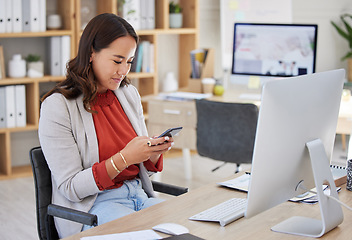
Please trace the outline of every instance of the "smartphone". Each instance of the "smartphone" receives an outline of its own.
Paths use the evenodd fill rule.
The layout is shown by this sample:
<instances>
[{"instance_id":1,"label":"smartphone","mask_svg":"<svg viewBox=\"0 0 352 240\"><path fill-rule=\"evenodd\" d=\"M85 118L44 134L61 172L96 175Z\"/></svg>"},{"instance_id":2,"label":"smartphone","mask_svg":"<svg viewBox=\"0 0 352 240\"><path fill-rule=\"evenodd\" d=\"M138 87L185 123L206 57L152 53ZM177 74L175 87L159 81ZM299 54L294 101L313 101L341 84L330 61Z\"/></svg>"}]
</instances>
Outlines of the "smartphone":
<instances>
[{"instance_id":1,"label":"smartphone","mask_svg":"<svg viewBox=\"0 0 352 240\"><path fill-rule=\"evenodd\" d=\"M176 127L174 128L170 128L165 131L160 135L159 134L158 138L167 136L172 137L176 135L181 131L183 127Z\"/></svg>"}]
</instances>

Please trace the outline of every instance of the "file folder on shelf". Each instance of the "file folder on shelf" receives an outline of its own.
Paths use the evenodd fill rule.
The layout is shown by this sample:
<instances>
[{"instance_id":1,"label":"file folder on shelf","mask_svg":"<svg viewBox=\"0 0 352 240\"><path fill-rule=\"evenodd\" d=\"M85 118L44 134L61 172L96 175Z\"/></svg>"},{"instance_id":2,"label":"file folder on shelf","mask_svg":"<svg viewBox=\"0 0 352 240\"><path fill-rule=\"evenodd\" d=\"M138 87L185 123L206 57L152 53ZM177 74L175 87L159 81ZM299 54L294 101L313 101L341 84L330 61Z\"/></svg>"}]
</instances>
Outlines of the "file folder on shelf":
<instances>
[{"instance_id":1,"label":"file folder on shelf","mask_svg":"<svg viewBox=\"0 0 352 240\"><path fill-rule=\"evenodd\" d=\"M46 30L46 0L39 0L39 31L41 32L45 32Z\"/></svg>"},{"instance_id":2,"label":"file folder on shelf","mask_svg":"<svg viewBox=\"0 0 352 240\"><path fill-rule=\"evenodd\" d=\"M147 29L147 16L148 18L147 13L148 6L147 3L148 5L148 0L140 0L140 28L143 29Z\"/></svg>"},{"instance_id":3,"label":"file folder on shelf","mask_svg":"<svg viewBox=\"0 0 352 240\"><path fill-rule=\"evenodd\" d=\"M10 128L16 126L15 115L15 86L13 85L8 85L10 86L5 86L5 93L6 101L5 99L6 105L6 127Z\"/></svg>"},{"instance_id":4,"label":"file folder on shelf","mask_svg":"<svg viewBox=\"0 0 352 240\"><path fill-rule=\"evenodd\" d=\"M155 29L155 0L147 0L148 4L147 2L147 24L146 28L149 29ZM143 1L145 0L141 0Z\"/></svg>"},{"instance_id":5,"label":"file folder on shelf","mask_svg":"<svg viewBox=\"0 0 352 240\"><path fill-rule=\"evenodd\" d=\"M61 37L59 36L52 36L54 37L50 37L49 49L50 59L50 74L53 76L60 76L62 75L61 60Z\"/></svg>"},{"instance_id":6,"label":"file folder on shelf","mask_svg":"<svg viewBox=\"0 0 352 240\"><path fill-rule=\"evenodd\" d=\"M16 127L22 127L26 126L26 100L25 85L15 85L15 107L16 123Z\"/></svg>"},{"instance_id":7,"label":"file folder on shelf","mask_svg":"<svg viewBox=\"0 0 352 240\"><path fill-rule=\"evenodd\" d=\"M5 4L0 8L5 8L5 32L9 33L13 31L12 14L12 0L5 0Z\"/></svg>"},{"instance_id":8,"label":"file folder on shelf","mask_svg":"<svg viewBox=\"0 0 352 240\"><path fill-rule=\"evenodd\" d=\"M22 32L23 23L22 22L22 0L12 0L12 8L13 26L13 32Z\"/></svg>"},{"instance_id":9,"label":"file folder on shelf","mask_svg":"<svg viewBox=\"0 0 352 240\"><path fill-rule=\"evenodd\" d=\"M6 11L5 7L1 7L0 10L0 33L5 33L6 29L5 23L6 15ZM7 0L0 0L0 6L5 6L5 1Z\"/></svg>"},{"instance_id":10,"label":"file folder on shelf","mask_svg":"<svg viewBox=\"0 0 352 240\"><path fill-rule=\"evenodd\" d=\"M70 59L70 54L71 50L70 46L70 36L62 36L61 39L61 75L66 75L66 66L68 62Z\"/></svg>"},{"instance_id":11,"label":"file folder on shelf","mask_svg":"<svg viewBox=\"0 0 352 240\"><path fill-rule=\"evenodd\" d=\"M135 30L140 30L141 28L141 18L140 20L141 13L140 4L140 0L129 0L131 1L126 1L123 6L123 15L124 19L132 25ZM145 1L147 0L143 0Z\"/></svg>"},{"instance_id":12,"label":"file folder on shelf","mask_svg":"<svg viewBox=\"0 0 352 240\"><path fill-rule=\"evenodd\" d=\"M40 31L39 14L39 0L29 0L30 4L30 31L33 32L38 32Z\"/></svg>"},{"instance_id":13,"label":"file folder on shelf","mask_svg":"<svg viewBox=\"0 0 352 240\"><path fill-rule=\"evenodd\" d=\"M23 32L30 32L31 30L30 7L30 0L22 0L22 28Z\"/></svg>"},{"instance_id":14,"label":"file folder on shelf","mask_svg":"<svg viewBox=\"0 0 352 240\"><path fill-rule=\"evenodd\" d=\"M0 87L0 128L5 128L7 127L6 116L6 98L5 87Z\"/></svg>"}]
</instances>

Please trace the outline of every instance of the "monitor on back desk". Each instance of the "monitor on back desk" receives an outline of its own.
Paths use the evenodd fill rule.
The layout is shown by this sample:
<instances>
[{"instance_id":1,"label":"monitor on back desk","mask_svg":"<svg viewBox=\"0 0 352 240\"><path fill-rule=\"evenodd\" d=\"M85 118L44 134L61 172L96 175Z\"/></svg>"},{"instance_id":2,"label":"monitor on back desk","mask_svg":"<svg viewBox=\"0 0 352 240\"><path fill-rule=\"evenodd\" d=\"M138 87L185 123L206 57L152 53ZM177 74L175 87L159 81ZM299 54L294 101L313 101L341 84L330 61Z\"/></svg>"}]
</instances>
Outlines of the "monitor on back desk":
<instances>
[{"instance_id":1,"label":"monitor on back desk","mask_svg":"<svg viewBox=\"0 0 352 240\"><path fill-rule=\"evenodd\" d=\"M273 78L295 76L313 73L315 72L316 56L317 30L317 25L311 24L284 24L262 23L234 23L234 29L231 76L230 83L243 84L247 84L250 77L256 76L262 84Z\"/></svg>"},{"instance_id":2,"label":"monitor on back desk","mask_svg":"<svg viewBox=\"0 0 352 240\"><path fill-rule=\"evenodd\" d=\"M284 222L271 229L275 231L317 237L332 229L342 222L342 209L335 201L326 201L326 195L321 195L322 183L327 181L331 188L331 195L337 197L336 189L329 166L333 148L344 79L344 70L340 69L331 71L288 78L278 81L267 82L263 87L253 156L250 185L249 186L247 207L245 217L251 217L305 192L301 188L302 184L309 189L317 186L319 201L323 206L322 220L294 217L292 221Z\"/></svg>"}]
</instances>

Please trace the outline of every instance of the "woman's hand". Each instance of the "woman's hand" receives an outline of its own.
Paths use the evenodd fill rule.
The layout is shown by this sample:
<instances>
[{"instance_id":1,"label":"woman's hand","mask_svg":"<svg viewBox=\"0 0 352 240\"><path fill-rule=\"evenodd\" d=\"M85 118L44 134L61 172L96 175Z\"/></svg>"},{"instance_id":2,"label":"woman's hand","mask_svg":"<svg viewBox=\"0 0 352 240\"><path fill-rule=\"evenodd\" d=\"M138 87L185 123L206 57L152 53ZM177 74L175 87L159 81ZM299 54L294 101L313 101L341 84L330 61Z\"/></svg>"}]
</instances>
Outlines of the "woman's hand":
<instances>
[{"instance_id":1,"label":"woman's hand","mask_svg":"<svg viewBox=\"0 0 352 240\"><path fill-rule=\"evenodd\" d=\"M151 138L144 136L139 136L132 139L125 147L121 152L125 158L128 165L138 164L145 161L149 159L155 164L156 164L161 154L171 149L174 143L172 137Z\"/></svg>"}]
</instances>

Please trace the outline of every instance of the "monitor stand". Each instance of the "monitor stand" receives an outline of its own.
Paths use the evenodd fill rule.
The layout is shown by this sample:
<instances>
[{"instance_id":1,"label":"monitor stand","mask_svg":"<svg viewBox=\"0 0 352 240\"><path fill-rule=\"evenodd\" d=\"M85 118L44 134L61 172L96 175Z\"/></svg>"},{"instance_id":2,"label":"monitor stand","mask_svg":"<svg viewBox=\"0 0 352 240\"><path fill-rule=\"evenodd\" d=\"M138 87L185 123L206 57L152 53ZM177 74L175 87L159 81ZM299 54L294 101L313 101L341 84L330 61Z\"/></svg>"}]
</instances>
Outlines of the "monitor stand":
<instances>
[{"instance_id":1,"label":"monitor stand","mask_svg":"<svg viewBox=\"0 0 352 240\"><path fill-rule=\"evenodd\" d=\"M338 198L337 190L331 172L323 143L320 139L317 139L306 143L310 156L313 172L316 189L318 197L319 207L320 205L321 220L298 216L294 216L282 222L271 228L273 231L278 232L298 235L312 237L320 237L340 224L343 220L343 216L342 209L339 203L325 196L323 189L323 184L327 184L331 187L330 195L336 198Z\"/></svg>"}]
</instances>

